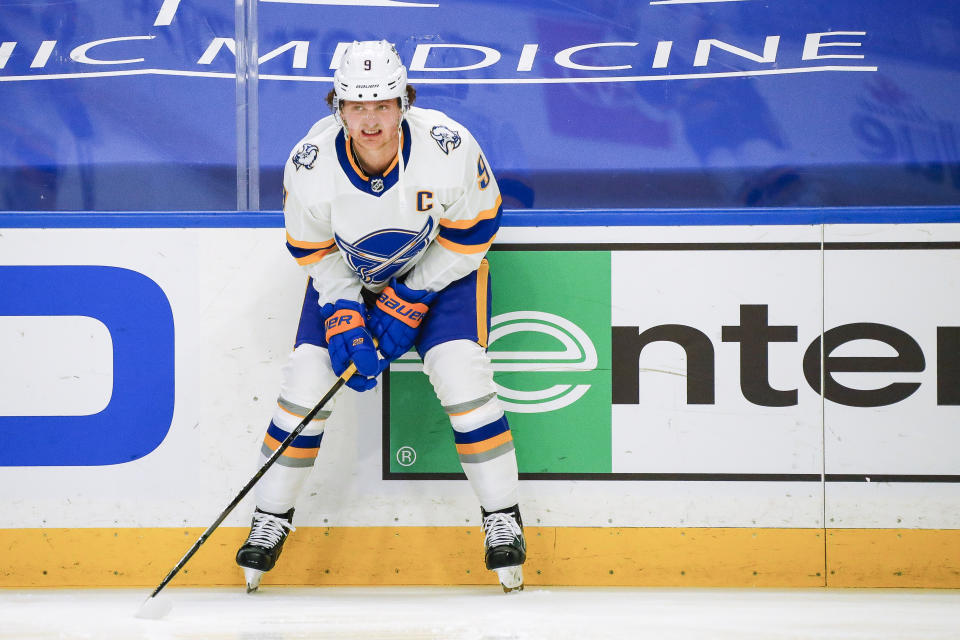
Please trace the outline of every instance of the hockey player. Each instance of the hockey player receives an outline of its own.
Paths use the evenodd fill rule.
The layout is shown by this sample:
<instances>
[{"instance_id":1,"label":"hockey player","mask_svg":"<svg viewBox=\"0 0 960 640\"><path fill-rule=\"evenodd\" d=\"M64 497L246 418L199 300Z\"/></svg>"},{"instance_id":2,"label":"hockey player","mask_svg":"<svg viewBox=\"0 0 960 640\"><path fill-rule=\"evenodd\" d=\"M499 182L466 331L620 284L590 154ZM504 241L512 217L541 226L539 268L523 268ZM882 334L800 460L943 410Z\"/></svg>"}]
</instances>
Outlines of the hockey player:
<instances>
[{"instance_id":1,"label":"hockey player","mask_svg":"<svg viewBox=\"0 0 960 640\"><path fill-rule=\"evenodd\" d=\"M479 146L467 129L441 112L412 106L416 95L394 46L386 41L353 42L344 53L327 100L334 114L317 122L291 152L284 171L284 211L288 250L310 276L294 349L284 370L278 405L261 448L261 465L353 361L358 371L346 383L359 393L373 388L384 366L415 347L439 400L449 417L461 465L480 503L487 569L496 571L505 590L521 589L526 550L518 501L518 470L511 433L496 391L486 350L490 312L490 274L485 255L498 231L502 208L498 185ZM273 569L292 524L295 500L315 461L329 410L324 410L301 433L256 486L256 508L249 537L237 554L236 562L246 570L248 590L257 589L262 572Z\"/></svg>"}]
</instances>

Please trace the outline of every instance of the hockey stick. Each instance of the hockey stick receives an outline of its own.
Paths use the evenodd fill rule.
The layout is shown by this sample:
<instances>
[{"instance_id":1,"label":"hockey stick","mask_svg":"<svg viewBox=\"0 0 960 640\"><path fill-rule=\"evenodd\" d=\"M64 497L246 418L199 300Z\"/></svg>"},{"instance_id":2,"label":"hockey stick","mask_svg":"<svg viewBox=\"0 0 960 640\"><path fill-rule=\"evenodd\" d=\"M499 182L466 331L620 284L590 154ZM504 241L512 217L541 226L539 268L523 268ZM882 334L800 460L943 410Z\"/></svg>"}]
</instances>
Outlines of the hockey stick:
<instances>
[{"instance_id":1,"label":"hockey stick","mask_svg":"<svg viewBox=\"0 0 960 640\"><path fill-rule=\"evenodd\" d=\"M298 425L284 440L211 525L206 530L141 605L135 615L140 618L159 619L168 614L172 608L171 602L156 598L160 592L186 564L214 531L241 501L305 428L356 371L356 366L352 363L331 388Z\"/></svg>"}]
</instances>

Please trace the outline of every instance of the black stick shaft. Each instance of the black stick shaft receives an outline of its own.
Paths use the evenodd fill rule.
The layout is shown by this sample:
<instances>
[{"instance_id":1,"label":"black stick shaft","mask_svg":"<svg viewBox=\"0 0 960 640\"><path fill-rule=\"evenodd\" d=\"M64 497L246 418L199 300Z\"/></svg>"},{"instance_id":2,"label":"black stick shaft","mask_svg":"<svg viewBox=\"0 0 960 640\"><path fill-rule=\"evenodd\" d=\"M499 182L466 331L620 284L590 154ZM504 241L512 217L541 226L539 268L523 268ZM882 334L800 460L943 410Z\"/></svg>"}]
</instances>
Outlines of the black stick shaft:
<instances>
[{"instance_id":1,"label":"black stick shaft","mask_svg":"<svg viewBox=\"0 0 960 640\"><path fill-rule=\"evenodd\" d=\"M349 368L344 372L333 386L290 434L284 440L217 518L198 539L156 588L149 597L154 597L172 580L223 521L242 500L260 479L292 443L296 438L323 408L352 375L356 370L355 365L351 364Z\"/></svg>"}]
</instances>

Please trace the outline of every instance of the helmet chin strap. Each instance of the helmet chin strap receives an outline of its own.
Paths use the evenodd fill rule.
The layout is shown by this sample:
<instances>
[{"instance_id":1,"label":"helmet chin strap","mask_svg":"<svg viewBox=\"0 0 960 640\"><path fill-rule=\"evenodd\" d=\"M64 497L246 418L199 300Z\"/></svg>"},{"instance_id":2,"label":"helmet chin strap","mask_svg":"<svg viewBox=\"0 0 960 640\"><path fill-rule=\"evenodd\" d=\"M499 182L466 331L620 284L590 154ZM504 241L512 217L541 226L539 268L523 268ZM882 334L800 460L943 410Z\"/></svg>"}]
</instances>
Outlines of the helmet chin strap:
<instances>
[{"instance_id":1,"label":"helmet chin strap","mask_svg":"<svg viewBox=\"0 0 960 640\"><path fill-rule=\"evenodd\" d=\"M333 102L333 112L335 120L341 127L346 137L349 133L344 119L342 115L341 106L341 101L338 96L334 93Z\"/></svg>"},{"instance_id":2,"label":"helmet chin strap","mask_svg":"<svg viewBox=\"0 0 960 640\"><path fill-rule=\"evenodd\" d=\"M398 170L399 203L401 214L406 208L405 179L404 181L405 168L403 156L403 134L402 125L410 106L405 86L401 98L401 117L398 123Z\"/></svg>"},{"instance_id":3,"label":"helmet chin strap","mask_svg":"<svg viewBox=\"0 0 960 640\"><path fill-rule=\"evenodd\" d=\"M406 209L405 181L404 179L405 169L403 155L403 133L402 126L405 110L402 113L400 121L398 125L398 168L399 208L402 215Z\"/></svg>"}]
</instances>

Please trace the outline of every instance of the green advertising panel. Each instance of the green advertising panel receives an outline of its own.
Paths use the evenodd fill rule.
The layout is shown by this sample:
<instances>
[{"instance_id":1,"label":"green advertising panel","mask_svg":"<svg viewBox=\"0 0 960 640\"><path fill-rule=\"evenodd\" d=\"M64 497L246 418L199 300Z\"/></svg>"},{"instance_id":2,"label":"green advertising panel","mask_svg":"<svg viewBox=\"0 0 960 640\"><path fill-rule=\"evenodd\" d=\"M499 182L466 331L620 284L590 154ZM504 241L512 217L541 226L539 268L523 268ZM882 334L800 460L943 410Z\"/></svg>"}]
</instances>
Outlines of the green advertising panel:
<instances>
[{"instance_id":1,"label":"green advertising panel","mask_svg":"<svg viewBox=\"0 0 960 640\"><path fill-rule=\"evenodd\" d=\"M493 251L488 254L492 277L492 315L488 352L494 367L495 378L515 442L521 474L565 474L610 473L611 469L611 310L610 253L605 251ZM385 397L385 476L411 478L458 477L462 474L448 417L443 411L415 353L411 352L391 364Z\"/></svg>"}]
</instances>

